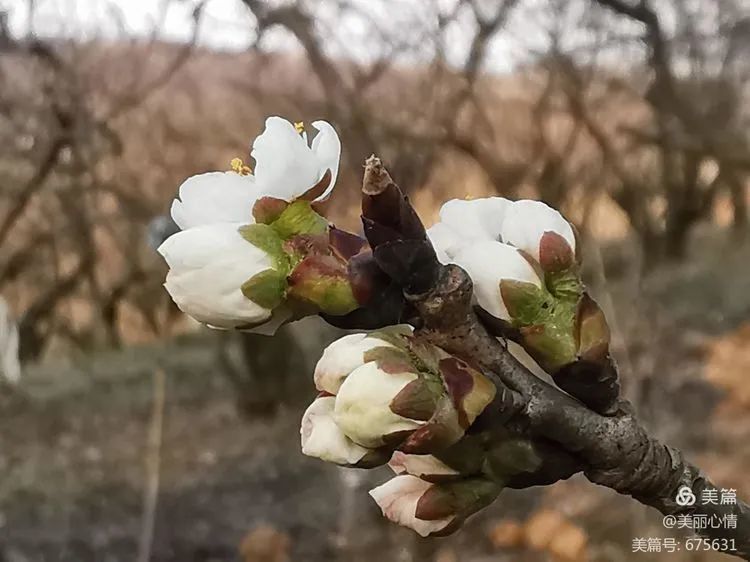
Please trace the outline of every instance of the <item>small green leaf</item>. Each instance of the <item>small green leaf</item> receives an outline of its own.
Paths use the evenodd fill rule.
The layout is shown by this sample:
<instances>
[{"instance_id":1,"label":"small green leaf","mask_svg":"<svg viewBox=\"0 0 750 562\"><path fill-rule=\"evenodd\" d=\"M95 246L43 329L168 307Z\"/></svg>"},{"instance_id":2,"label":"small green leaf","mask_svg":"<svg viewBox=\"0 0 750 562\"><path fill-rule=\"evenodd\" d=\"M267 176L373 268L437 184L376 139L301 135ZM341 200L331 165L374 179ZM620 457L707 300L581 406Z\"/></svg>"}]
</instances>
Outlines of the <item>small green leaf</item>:
<instances>
[{"instance_id":1,"label":"small green leaf","mask_svg":"<svg viewBox=\"0 0 750 562\"><path fill-rule=\"evenodd\" d=\"M263 307L271 310L280 304L284 299L287 287L286 276L273 269L268 269L257 274L244 283L241 288L243 295L250 300Z\"/></svg>"},{"instance_id":2,"label":"small green leaf","mask_svg":"<svg viewBox=\"0 0 750 562\"><path fill-rule=\"evenodd\" d=\"M577 266L567 269L545 274L545 282L551 294L560 299L574 302L578 302L583 292L583 286L578 273Z\"/></svg>"},{"instance_id":3,"label":"small green leaf","mask_svg":"<svg viewBox=\"0 0 750 562\"><path fill-rule=\"evenodd\" d=\"M282 239L287 239L294 235L303 234L322 234L327 231L329 224L327 220L312 209L310 202L302 200L296 200L287 207L271 225Z\"/></svg>"},{"instance_id":4,"label":"small green leaf","mask_svg":"<svg viewBox=\"0 0 750 562\"><path fill-rule=\"evenodd\" d=\"M282 241L277 232L270 226L263 224L253 224L240 227L239 232L243 238L253 245L267 253L274 261L276 267L279 271L288 272L289 266L288 259L283 250Z\"/></svg>"},{"instance_id":5,"label":"small green leaf","mask_svg":"<svg viewBox=\"0 0 750 562\"><path fill-rule=\"evenodd\" d=\"M545 314L544 310L550 306L550 299L548 294L541 288L532 283L525 282L507 279L503 279L500 283L500 290L503 301L514 323L521 326L533 324L538 322L541 315Z\"/></svg>"}]
</instances>

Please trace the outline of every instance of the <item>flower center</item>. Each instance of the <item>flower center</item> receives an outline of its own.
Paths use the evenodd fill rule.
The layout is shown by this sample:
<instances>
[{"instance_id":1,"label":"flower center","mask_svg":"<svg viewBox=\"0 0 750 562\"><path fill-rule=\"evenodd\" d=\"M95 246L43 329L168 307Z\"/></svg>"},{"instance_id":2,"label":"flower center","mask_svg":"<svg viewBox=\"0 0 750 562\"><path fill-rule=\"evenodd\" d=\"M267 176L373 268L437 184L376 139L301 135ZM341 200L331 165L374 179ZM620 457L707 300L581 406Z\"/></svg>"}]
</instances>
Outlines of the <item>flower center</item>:
<instances>
[{"instance_id":1,"label":"flower center","mask_svg":"<svg viewBox=\"0 0 750 562\"><path fill-rule=\"evenodd\" d=\"M298 134L302 134L304 131L305 130L304 126L304 122L295 122L294 125L294 127L296 131Z\"/></svg>"},{"instance_id":2,"label":"flower center","mask_svg":"<svg viewBox=\"0 0 750 562\"><path fill-rule=\"evenodd\" d=\"M250 175L252 174L252 170L249 166L245 165L241 158L236 157L231 160L230 164L231 170L238 174L242 176Z\"/></svg>"}]
</instances>

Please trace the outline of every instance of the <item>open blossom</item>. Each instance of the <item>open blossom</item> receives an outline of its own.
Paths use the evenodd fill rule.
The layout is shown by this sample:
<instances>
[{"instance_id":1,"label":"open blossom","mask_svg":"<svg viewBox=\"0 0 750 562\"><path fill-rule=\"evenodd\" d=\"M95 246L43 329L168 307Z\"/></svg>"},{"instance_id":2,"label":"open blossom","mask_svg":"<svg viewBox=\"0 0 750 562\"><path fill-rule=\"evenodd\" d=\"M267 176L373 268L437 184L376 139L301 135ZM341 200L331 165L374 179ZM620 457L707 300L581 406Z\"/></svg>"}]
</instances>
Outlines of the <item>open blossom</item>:
<instances>
[{"instance_id":1,"label":"open blossom","mask_svg":"<svg viewBox=\"0 0 750 562\"><path fill-rule=\"evenodd\" d=\"M544 235L548 232L560 237L568 246L572 254L576 252L576 242L573 228L558 211L539 201L531 200L521 200L513 202L499 197L490 197L470 200L450 200L443 205L440 211L440 221L428 229L428 234L439 256L445 263L449 263L461 249L480 241L490 241L503 242L527 253L538 262L542 261L541 248Z\"/></svg>"},{"instance_id":2,"label":"open blossom","mask_svg":"<svg viewBox=\"0 0 750 562\"><path fill-rule=\"evenodd\" d=\"M309 147L306 132L280 117L269 117L262 134L254 141L252 155L255 159L255 174L239 160L233 163L234 171L202 174L186 179L171 207L172 218L182 231L170 236L158 249L170 267L165 286L179 308L196 319L213 327L250 329L264 333L272 332L293 314L285 304L287 293L296 291L300 302L316 305L317 298L330 307L329 313L345 313L356 307L345 273L345 264L333 257L325 244L316 250L321 255L309 256L311 244L296 241L307 236L324 236L329 224L312 209L309 202L297 199L307 195L321 201L331 192L338 172L341 144L332 125L322 121L312 123L318 132ZM301 266L292 272L292 260ZM290 259L289 252L296 252L294 260ZM325 274L325 283L317 282Z\"/></svg>"},{"instance_id":3,"label":"open blossom","mask_svg":"<svg viewBox=\"0 0 750 562\"><path fill-rule=\"evenodd\" d=\"M567 243L574 254L576 247L576 242L574 233L570 224L558 211L539 201L529 200L521 200L513 203L511 207L505 215L500 233L502 241L529 253L536 261L540 262L540 249L542 240L545 233L550 232L557 234Z\"/></svg>"},{"instance_id":4,"label":"open blossom","mask_svg":"<svg viewBox=\"0 0 750 562\"><path fill-rule=\"evenodd\" d=\"M267 118L264 132L254 141L252 154L256 162L254 175L249 168L226 172L210 172L190 177L180 186L178 198L174 200L171 210L172 217L182 230L205 224L228 222L253 223L253 207L260 197L271 197L289 202L303 195L321 181L330 172L326 189L317 199L324 199L333 189L338 172L341 144L335 129L327 122L317 121L312 124L319 131L313 140L312 147L308 146L306 134L300 134L289 121L276 116Z\"/></svg>"},{"instance_id":5,"label":"open blossom","mask_svg":"<svg viewBox=\"0 0 750 562\"><path fill-rule=\"evenodd\" d=\"M315 385L325 394L315 401L326 400L325 416L320 415L320 405L307 411L302 423L302 446L303 453L341 464L385 463L395 448L411 454L428 454L435 448L447 447L458 441L471 424L495 396L495 388L489 380L462 361L413 336L410 327L399 326L368 334L352 334L339 339L326 349L315 370ZM356 444L368 451L358 459L352 462L351 446ZM311 445L313 434L321 437Z\"/></svg>"},{"instance_id":6,"label":"open blossom","mask_svg":"<svg viewBox=\"0 0 750 562\"><path fill-rule=\"evenodd\" d=\"M273 311L245 297L241 286L249 279L262 272L273 268L273 261L264 251L251 244L240 235L240 223L218 223L198 226L177 233L167 239L158 249L170 268L164 285L180 309L197 320L221 328L233 328L241 326L258 324L270 318Z\"/></svg>"},{"instance_id":7,"label":"open blossom","mask_svg":"<svg viewBox=\"0 0 750 562\"><path fill-rule=\"evenodd\" d=\"M269 117L266 121L266 130L254 141L251 156L256 160L255 179L258 190L261 194L289 201L304 194L322 180L330 172L331 176L327 181L328 185L318 199L324 199L333 189L337 177L341 148L339 137L331 125L324 121L315 121L311 125L319 131L313 140L312 146L308 146L306 133L300 134L297 128L288 121L279 117Z\"/></svg>"}]
</instances>

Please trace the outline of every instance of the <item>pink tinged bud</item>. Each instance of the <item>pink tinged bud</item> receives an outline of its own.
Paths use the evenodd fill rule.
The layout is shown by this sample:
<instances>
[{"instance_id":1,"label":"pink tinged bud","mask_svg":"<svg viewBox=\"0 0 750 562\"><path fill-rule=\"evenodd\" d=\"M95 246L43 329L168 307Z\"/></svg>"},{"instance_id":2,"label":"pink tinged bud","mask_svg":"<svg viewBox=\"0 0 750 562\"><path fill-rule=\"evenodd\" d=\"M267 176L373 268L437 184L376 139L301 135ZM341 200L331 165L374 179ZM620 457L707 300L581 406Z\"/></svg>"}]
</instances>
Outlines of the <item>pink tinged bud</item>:
<instances>
[{"instance_id":1,"label":"pink tinged bud","mask_svg":"<svg viewBox=\"0 0 750 562\"><path fill-rule=\"evenodd\" d=\"M575 264L575 257L572 249L568 241L559 234L552 231L547 231L541 236L539 251L539 262L543 270L549 273L560 272L568 269Z\"/></svg>"},{"instance_id":2,"label":"pink tinged bud","mask_svg":"<svg viewBox=\"0 0 750 562\"><path fill-rule=\"evenodd\" d=\"M344 380L350 373L367 362L364 355L370 350L381 347L396 348L381 339L370 337L364 333L347 335L335 341L325 348L322 355L315 368L314 375L315 385L318 390L336 394Z\"/></svg>"},{"instance_id":3,"label":"pink tinged bud","mask_svg":"<svg viewBox=\"0 0 750 562\"><path fill-rule=\"evenodd\" d=\"M290 204L287 201L269 196L265 196L258 199L253 206L252 213L257 223L270 225L272 223L277 220Z\"/></svg>"},{"instance_id":4,"label":"pink tinged bud","mask_svg":"<svg viewBox=\"0 0 750 562\"><path fill-rule=\"evenodd\" d=\"M441 359L439 366L445 385L453 401L454 407L458 410L459 422L463 428L468 428L481 413L494 399L496 392L496 387L492 382L479 372L471 367L466 362L454 357Z\"/></svg>"},{"instance_id":5,"label":"pink tinged bud","mask_svg":"<svg viewBox=\"0 0 750 562\"><path fill-rule=\"evenodd\" d=\"M456 476L461 473L452 468L436 457L432 455L417 455L409 454L399 451L395 451L388 464L391 469L398 475L403 474L408 474L422 478L427 480L431 480L436 477L438 479L446 477Z\"/></svg>"},{"instance_id":6,"label":"pink tinged bud","mask_svg":"<svg viewBox=\"0 0 750 562\"><path fill-rule=\"evenodd\" d=\"M540 250L542 238L546 232L551 232L557 234L568 244L572 253L576 252L576 241L574 232L572 227L558 211L539 201L529 200L519 200L511 204L507 211L501 231L502 241L528 253L537 261L541 262Z\"/></svg>"},{"instance_id":7,"label":"pink tinged bud","mask_svg":"<svg viewBox=\"0 0 750 562\"><path fill-rule=\"evenodd\" d=\"M301 426L301 442L303 454L341 465L354 465L361 461L371 451L356 444L347 437L336 424L333 418L333 413L336 397L328 396L316 398L303 415Z\"/></svg>"},{"instance_id":8,"label":"pink tinged bud","mask_svg":"<svg viewBox=\"0 0 750 562\"><path fill-rule=\"evenodd\" d=\"M440 518L429 520L418 518L416 514L420 499L435 485L410 475L399 475L384 484L370 491L371 496L382 510L384 516L396 523L412 529L420 535L425 537L443 530L453 521L454 517L450 515Z\"/></svg>"},{"instance_id":9,"label":"pink tinged bud","mask_svg":"<svg viewBox=\"0 0 750 562\"><path fill-rule=\"evenodd\" d=\"M385 444L388 435L399 432L413 430L422 426L425 422L404 417L393 412L391 408L392 401L408 384L417 379L418 375L412 372L389 373L379 368L375 362L370 362L352 371L341 385L337 393L334 416L338 425L350 439L364 447L375 448Z\"/></svg>"},{"instance_id":10,"label":"pink tinged bud","mask_svg":"<svg viewBox=\"0 0 750 562\"><path fill-rule=\"evenodd\" d=\"M310 254L299 263L288 277L289 289L289 295L301 301L312 305L322 312L334 315L344 315L356 309L359 305L354 297L348 275L345 263L332 255L318 255Z\"/></svg>"},{"instance_id":11,"label":"pink tinged bud","mask_svg":"<svg viewBox=\"0 0 750 562\"><path fill-rule=\"evenodd\" d=\"M474 286L474 294L478 303L485 311L498 318L505 320L510 320L511 316L500 292L500 283L505 280L516 281L542 287L542 281L532 266L521 253L511 246L498 242L489 241L472 244L463 249L453 261L465 270L472 279Z\"/></svg>"}]
</instances>

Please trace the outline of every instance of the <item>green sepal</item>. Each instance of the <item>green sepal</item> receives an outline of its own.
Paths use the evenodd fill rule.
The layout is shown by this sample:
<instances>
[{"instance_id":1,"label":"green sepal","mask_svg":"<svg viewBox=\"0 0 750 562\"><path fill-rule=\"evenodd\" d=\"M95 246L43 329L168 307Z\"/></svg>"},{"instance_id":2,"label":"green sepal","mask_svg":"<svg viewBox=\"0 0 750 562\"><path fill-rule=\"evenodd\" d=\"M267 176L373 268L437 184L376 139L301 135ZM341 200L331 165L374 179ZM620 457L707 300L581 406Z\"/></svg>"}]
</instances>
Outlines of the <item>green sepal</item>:
<instances>
[{"instance_id":1,"label":"green sepal","mask_svg":"<svg viewBox=\"0 0 750 562\"><path fill-rule=\"evenodd\" d=\"M523 339L523 346L545 371L552 373L561 367L575 360L577 356L577 344L572 322L565 323L549 320L547 323L520 328Z\"/></svg>"},{"instance_id":2,"label":"green sepal","mask_svg":"<svg viewBox=\"0 0 750 562\"><path fill-rule=\"evenodd\" d=\"M540 468L542 461L531 442L527 440L518 438L508 438L492 446L485 459L487 472L496 480L505 481L517 474L534 472Z\"/></svg>"},{"instance_id":3,"label":"green sepal","mask_svg":"<svg viewBox=\"0 0 750 562\"><path fill-rule=\"evenodd\" d=\"M274 269L267 269L257 274L245 282L241 287L242 292L245 297L259 305L267 309L272 310L284 301L287 288L286 276Z\"/></svg>"},{"instance_id":4,"label":"green sepal","mask_svg":"<svg viewBox=\"0 0 750 562\"><path fill-rule=\"evenodd\" d=\"M548 273L545 276L545 282L551 294L559 299L575 302L579 300L583 292L583 285L580 279L577 266L574 266L564 270Z\"/></svg>"},{"instance_id":5,"label":"green sepal","mask_svg":"<svg viewBox=\"0 0 750 562\"><path fill-rule=\"evenodd\" d=\"M524 326L538 323L542 314L552 305L552 298L543 289L532 283L508 279L502 279L500 283L500 291L503 301L514 324Z\"/></svg>"},{"instance_id":6,"label":"green sepal","mask_svg":"<svg viewBox=\"0 0 750 562\"><path fill-rule=\"evenodd\" d=\"M402 350L389 346L384 345L367 350L363 355L364 362L375 362L380 370L390 374L395 374L407 372L416 372L408 354Z\"/></svg>"},{"instance_id":7,"label":"green sepal","mask_svg":"<svg viewBox=\"0 0 750 562\"><path fill-rule=\"evenodd\" d=\"M275 230L282 239L287 239L295 235L304 234L310 234L314 235L323 234L327 231L329 224L327 220L312 209L310 202L298 199L283 210L276 220L271 223L271 227Z\"/></svg>"},{"instance_id":8,"label":"green sepal","mask_svg":"<svg viewBox=\"0 0 750 562\"><path fill-rule=\"evenodd\" d=\"M425 377L419 377L405 386L393 399L390 404L390 410L396 414L409 419L424 421L430 420L436 409L442 393L442 388L430 383Z\"/></svg>"},{"instance_id":9,"label":"green sepal","mask_svg":"<svg viewBox=\"0 0 750 562\"><path fill-rule=\"evenodd\" d=\"M289 286L289 295L297 300L314 305L318 310L331 315L344 315L356 309L359 305L354 297L344 264L333 256L309 255L298 264L288 278Z\"/></svg>"},{"instance_id":10,"label":"green sepal","mask_svg":"<svg viewBox=\"0 0 750 562\"><path fill-rule=\"evenodd\" d=\"M289 261L287 256L283 249L283 242L275 229L268 225L262 224L253 224L240 227L239 234L246 240L269 255L274 262L276 269L287 274L289 267Z\"/></svg>"}]
</instances>

